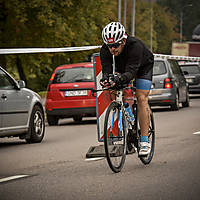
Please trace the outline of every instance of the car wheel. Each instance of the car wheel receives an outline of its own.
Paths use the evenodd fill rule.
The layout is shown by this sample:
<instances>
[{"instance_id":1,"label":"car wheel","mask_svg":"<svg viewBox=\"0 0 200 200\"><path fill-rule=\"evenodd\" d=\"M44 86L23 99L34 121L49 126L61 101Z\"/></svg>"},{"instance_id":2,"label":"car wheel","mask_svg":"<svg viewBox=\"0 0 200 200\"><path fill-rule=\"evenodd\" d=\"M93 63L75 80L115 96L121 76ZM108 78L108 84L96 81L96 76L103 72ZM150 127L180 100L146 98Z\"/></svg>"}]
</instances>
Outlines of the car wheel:
<instances>
[{"instance_id":1,"label":"car wheel","mask_svg":"<svg viewBox=\"0 0 200 200\"><path fill-rule=\"evenodd\" d=\"M40 107L36 105L35 107L34 105L33 111L32 111L30 120L29 125L29 132L30 138L29 138L25 140L29 143L37 143L41 142L44 136L45 130L45 124L44 115L41 108Z\"/></svg>"},{"instance_id":2,"label":"car wheel","mask_svg":"<svg viewBox=\"0 0 200 200\"><path fill-rule=\"evenodd\" d=\"M176 94L175 103L171 105L171 109L175 111L178 110L179 110L179 96L177 92Z\"/></svg>"},{"instance_id":3,"label":"car wheel","mask_svg":"<svg viewBox=\"0 0 200 200\"><path fill-rule=\"evenodd\" d=\"M58 116L50 115L47 114L47 121L50 126L57 125L58 125L59 116L58 118Z\"/></svg>"},{"instance_id":4,"label":"car wheel","mask_svg":"<svg viewBox=\"0 0 200 200\"><path fill-rule=\"evenodd\" d=\"M190 105L189 92L187 90L186 95L186 101L182 103L182 106L185 107L189 107Z\"/></svg>"},{"instance_id":5,"label":"car wheel","mask_svg":"<svg viewBox=\"0 0 200 200\"><path fill-rule=\"evenodd\" d=\"M73 116L73 120L76 122L81 122L82 120L82 116L78 115L79 116Z\"/></svg>"}]
</instances>

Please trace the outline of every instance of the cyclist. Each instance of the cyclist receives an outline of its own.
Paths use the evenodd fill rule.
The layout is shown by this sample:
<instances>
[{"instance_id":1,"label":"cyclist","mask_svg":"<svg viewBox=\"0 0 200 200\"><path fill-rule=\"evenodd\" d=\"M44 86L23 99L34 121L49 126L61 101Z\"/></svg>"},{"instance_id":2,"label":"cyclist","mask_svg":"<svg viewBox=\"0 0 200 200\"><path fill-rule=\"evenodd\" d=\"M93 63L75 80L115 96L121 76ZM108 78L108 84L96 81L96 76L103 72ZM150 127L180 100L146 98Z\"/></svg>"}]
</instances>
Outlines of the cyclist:
<instances>
[{"instance_id":1,"label":"cyclist","mask_svg":"<svg viewBox=\"0 0 200 200\"><path fill-rule=\"evenodd\" d=\"M138 111L139 121L141 133L140 144L140 148L139 155L144 156L150 153L150 146L148 138L148 134L150 119L150 111L148 103L148 96L151 88L152 82L152 75L153 69L154 57L151 51L149 51L142 41L134 37L129 36L126 32L124 27L121 23L117 22L112 22L105 26L102 32L103 44L100 51L100 57L102 68L102 72L103 74L100 83L102 87L109 85L108 79L109 75L113 73L112 62L113 64L113 54L115 57L115 65L117 74L114 78L114 82L112 82L112 86L116 86L120 84L128 83L135 78L136 80L136 96L138 104Z\"/></svg>"}]
</instances>

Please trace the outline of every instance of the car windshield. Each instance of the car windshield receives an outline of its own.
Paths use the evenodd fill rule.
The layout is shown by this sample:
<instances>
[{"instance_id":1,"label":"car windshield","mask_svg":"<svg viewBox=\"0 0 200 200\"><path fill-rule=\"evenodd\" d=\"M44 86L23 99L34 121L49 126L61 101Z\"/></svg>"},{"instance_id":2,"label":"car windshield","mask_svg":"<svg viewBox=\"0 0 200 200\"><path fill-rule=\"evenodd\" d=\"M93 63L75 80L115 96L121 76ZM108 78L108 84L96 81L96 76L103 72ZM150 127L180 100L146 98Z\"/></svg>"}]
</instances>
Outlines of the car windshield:
<instances>
[{"instance_id":1,"label":"car windshield","mask_svg":"<svg viewBox=\"0 0 200 200\"><path fill-rule=\"evenodd\" d=\"M189 73L190 74L200 74L200 70L198 66L194 65L189 65L185 66L181 66L182 71L185 71Z\"/></svg>"},{"instance_id":2,"label":"car windshield","mask_svg":"<svg viewBox=\"0 0 200 200\"><path fill-rule=\"evenodd\" d=\"M153 71L153 75L161 75L166 73L166 67L164 62L162 61L156 61L154 62Z\"/></svg>"},{"instance_id":3,"label":"car windshield","mask_svg":"<svg viewBox=\"0 0 200 200\"><path fill-rule=\"evenodd\" d=\"M64 83L81 82L94 82L94 78L93 69L92 67L88 68L84 67L73 67L75 68L62 69L58 70L55 75L53 82L54 83Z\"/></svg>"}]
</instances>

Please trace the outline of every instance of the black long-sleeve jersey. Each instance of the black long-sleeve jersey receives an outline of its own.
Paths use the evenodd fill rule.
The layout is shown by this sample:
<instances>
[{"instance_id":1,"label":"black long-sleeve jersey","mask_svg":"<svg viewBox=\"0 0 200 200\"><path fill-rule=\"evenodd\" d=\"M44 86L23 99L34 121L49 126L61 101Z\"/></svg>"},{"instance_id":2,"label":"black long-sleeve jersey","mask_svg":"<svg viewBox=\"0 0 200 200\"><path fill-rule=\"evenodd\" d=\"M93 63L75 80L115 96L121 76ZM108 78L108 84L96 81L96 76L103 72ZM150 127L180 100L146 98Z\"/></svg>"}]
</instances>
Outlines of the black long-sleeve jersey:
<instances>
[{"instance_id":1,"label":"black long-sleeve jersey","mask_svg":"<svg viewBox=\"0 0 200 200\"><path fill-rule=\"evenodd\" d=\"M154 57L152 53L148 49L141 40L137 39L138 38L128 36L123 51L117 56L115 56L115 67L116 67L115 71L122 74L122 79L124 83L130 82L134 77L142 77L142 78L151 80L152 78L152 73L147 73L151 70L152 71L154 61ZM106 77L113 72L113 69L112 65L113 61L112 55L109 50L107 45L103 44L100 51L100 56L102 68L103 77ZM149 74L151 75L146 75Z\"/></svg>"}]
</instances>

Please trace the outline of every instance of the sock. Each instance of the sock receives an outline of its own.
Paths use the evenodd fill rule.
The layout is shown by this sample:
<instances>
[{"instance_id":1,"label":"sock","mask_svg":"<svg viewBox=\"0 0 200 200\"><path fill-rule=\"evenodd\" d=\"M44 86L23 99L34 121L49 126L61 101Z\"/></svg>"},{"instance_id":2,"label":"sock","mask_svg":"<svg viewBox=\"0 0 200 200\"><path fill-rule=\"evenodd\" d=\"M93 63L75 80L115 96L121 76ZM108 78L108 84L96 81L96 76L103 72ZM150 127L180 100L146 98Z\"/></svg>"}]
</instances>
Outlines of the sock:
<instances>
[{"instance_id":1,"label":"sock","mask_svg":"<svg viewBox=\"0 0 200 200\"><path fill-rule=\"evenodd\" d=\"M140 138L140 142L150 142L148 140L148 136L141 136Z\"/></svg>"}]
</instances>

